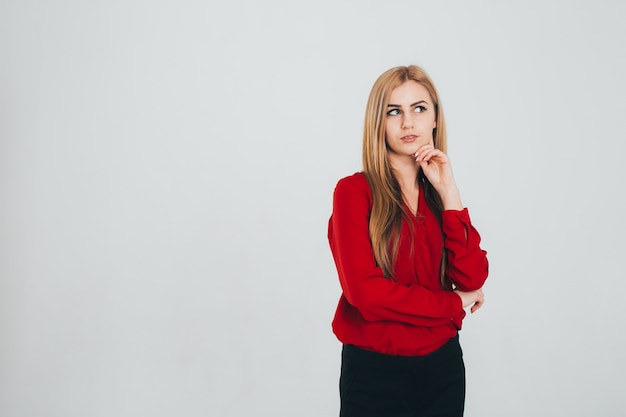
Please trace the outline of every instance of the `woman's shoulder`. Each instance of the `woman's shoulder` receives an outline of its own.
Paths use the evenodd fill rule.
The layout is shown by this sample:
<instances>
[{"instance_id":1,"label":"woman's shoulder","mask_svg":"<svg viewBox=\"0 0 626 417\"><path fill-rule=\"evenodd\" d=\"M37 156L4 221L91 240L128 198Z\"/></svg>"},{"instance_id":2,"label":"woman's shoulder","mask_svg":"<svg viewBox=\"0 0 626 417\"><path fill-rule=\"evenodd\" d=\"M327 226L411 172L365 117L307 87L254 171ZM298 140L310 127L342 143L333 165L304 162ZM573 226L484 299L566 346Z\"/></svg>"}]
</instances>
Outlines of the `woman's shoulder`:
<instances>
[{"instance_id":1,"label":"woman's shoulder","mask_svg":"<svg viewBox=\"0 0 626 417\"><path fill-rule=\"evenodd\" d=\"M349 175L344 177L338 180L336 185L336 189L340 188L355 189L353 188L361 189L365 189L369 190L369 185L366 177L362 171Z\"/></svg>"},{"instance_id":2,"label":"woman's shoulder","mask_svg":"<svg viewBox=\"0 0 626 417\"><path fill-rule=\"evenodd\" d=\"M358 172L344 177L338 180L334 192L336 197L342 196L346 199L352 199L359 196L367 200L371 200L371 192L367 178L363 172Z\"/></svg>"}]
</instances>

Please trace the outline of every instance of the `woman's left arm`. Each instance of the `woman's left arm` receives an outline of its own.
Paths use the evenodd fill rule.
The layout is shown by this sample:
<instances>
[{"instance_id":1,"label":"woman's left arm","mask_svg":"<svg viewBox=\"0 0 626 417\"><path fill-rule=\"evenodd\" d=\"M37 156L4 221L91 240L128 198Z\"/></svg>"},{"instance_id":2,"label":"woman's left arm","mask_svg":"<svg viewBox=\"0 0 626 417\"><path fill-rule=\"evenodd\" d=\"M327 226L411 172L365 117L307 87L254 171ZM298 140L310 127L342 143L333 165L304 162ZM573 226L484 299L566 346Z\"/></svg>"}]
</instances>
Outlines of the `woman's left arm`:
<instances>
[{"instance_id":1,"label":"woman's left arm","mask_svg":"<svg viewBox=\"0 0 626 417\"><path fill-rule=\"evenodd\" d=\"M472 226L468 211L465 207L463 210L445 210L442 214L442 225L444 237L444 248L447 254L447 274L456 288L462 291L473 291L481 288L487 278L489 266L486 251L482 250L480 246L481 239L477 230Z\"/></svg>"},{"instance_id":2,"label":"woman's left arm","mask_svg":"<svg viewBox=\"0 0 626 417\"><path fill-rule=\"evenodd\" d=\"M442 224L444 239L444 246L448 258L447 273L456 288L462 291L472 291L480 289L483 285L488 275L488 262L485 251L480 248L481 239L476 229L472 226L468 211L463 207L460 196L452 171L450 160L446 154L430 145L424 145L418 149L415 157L425 175L438 193L443 203Z\"/></svg>"},{"instance_id":3,"label":"woman's left arm","mask_svg":"<svg viewBox=\"0 0 626 417\"><path fill-rule=\"evenodd\" d=\"M450 161L448 156L441 151L433 147L433 145L428 144L420 147L414 156L421 169L441 198L444 210L462 210L463 206L461 200L459 191L454 178Z\"/></svg>"}]
</instances>

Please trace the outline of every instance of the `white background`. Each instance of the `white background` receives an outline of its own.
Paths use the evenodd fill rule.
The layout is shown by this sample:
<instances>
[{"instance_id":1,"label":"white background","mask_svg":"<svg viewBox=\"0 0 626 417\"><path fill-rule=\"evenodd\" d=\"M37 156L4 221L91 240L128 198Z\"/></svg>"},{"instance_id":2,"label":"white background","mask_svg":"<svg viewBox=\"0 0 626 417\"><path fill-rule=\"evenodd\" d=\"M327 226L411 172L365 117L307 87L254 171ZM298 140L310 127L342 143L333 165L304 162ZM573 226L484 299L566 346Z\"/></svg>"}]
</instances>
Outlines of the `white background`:
<instances>
[{"instance_id":1,"label":"white background","mask_svg":"<svg viewBox=\"0 0 626 417\"><path fill-rule=\"evenodd\" d=\"M618 416L626 410L626 371L624 325L624 146L626 126L626 32L624 3L619 1L427 1L146 1L63 1L4 0L0 2L0 415L10 417L157 416L337 416L340 345L329 328L340 289L325 235L335 181L361 169L361 132L367 95L378 74L395 65L421 64L439 87L449 129L449 150L464 199L492 263L485 308L467 318L461 336L468 374L467 416Z\"/></svg>"}]
</instances>

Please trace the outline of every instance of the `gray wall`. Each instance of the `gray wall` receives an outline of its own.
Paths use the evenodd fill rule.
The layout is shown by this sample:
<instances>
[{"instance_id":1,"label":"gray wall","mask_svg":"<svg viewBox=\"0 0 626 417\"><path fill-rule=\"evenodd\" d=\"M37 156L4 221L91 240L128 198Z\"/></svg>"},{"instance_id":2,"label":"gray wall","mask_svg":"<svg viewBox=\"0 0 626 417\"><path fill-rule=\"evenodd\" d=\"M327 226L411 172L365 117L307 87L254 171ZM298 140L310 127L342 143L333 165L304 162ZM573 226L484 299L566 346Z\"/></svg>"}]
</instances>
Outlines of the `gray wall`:
<instances>
[{"instance_id":1,"label":"gray wall","mask_svg":"<svg viewBox=\"0 0 626 417\"><path fill-rule=\"evenodd\" d=\"M617 1L465 2L293 1L61 1L3 0L0 11L0 416L330 416L337 415L340 346L329 327L340 290L325 235L335 181L360 169L360 141L365 102L375 78L389 67L414 63L425 67L439 87L448 123L450 155L461 191L492 262L485 307L466 319L462 335L468 375L467 416L616 416L626 408L626 343L623 331L625 205L623 195L626 107L625 4Z\"/></svg>"}]
</instances>

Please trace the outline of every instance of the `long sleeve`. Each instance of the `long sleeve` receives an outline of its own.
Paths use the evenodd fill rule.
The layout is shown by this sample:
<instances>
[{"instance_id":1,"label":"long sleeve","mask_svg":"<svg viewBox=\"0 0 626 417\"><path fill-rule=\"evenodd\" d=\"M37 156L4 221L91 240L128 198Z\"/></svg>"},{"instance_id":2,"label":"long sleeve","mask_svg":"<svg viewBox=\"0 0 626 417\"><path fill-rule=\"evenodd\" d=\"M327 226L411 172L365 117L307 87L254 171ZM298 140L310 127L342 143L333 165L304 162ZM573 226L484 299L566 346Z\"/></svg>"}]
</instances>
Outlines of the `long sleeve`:
<instances>
[{"instance_id":1,"label":"long sleeve","mask_svg":"<svg viewBox=\"0 0 626 417\"><path fill-rule=\"evenodd\" d=\"M333 210L329 223L328 238L336 265L343 294L348 303L355 308L365 321L389 321L405 323L410 325L428 327L448 325L453 318L464 314L460 297L449 291L431 290L417 284L406 285L385 277L381 268L377 266L369 238L369 216L371 204L371 194L364 176L355 175L339 181L335 189L333 199Z\"/></svg>"},{"instance_id":2,"label":"long sleeve","mask_svg":"<svg viewBox=\"0 0 626 417\"><path fill-rule=\"evenodd\" d=\"M467 208L462 210L449 210L443 212L442 219L444 238L444 246L448 255L447 273L454 286L462 291L473 291L481 288L487 278L488 272L488 266L487 253L480 248L481 238L476 229L472 226Z\"/></svg>"}]
</instances>

